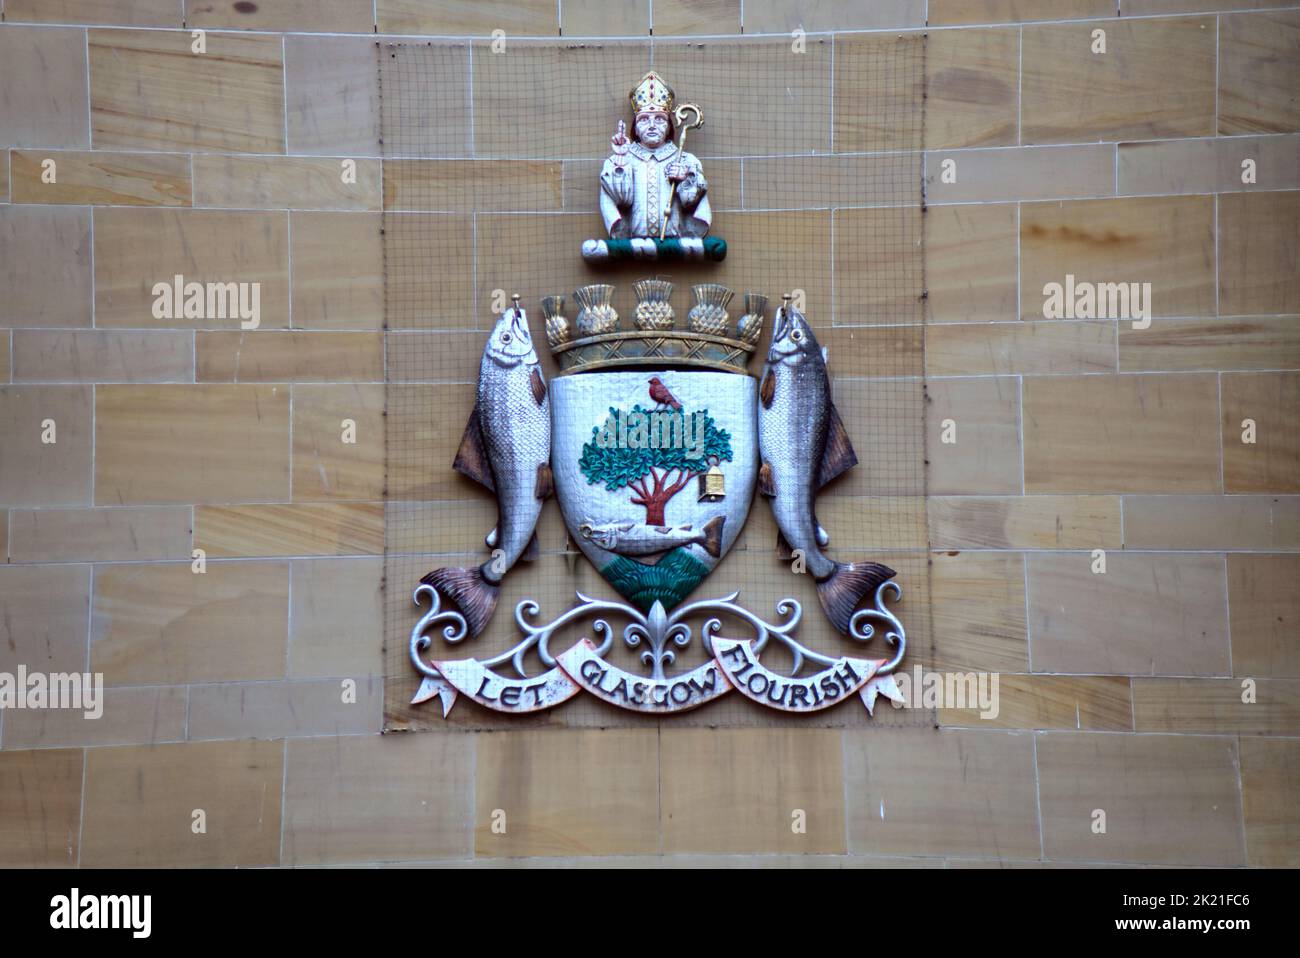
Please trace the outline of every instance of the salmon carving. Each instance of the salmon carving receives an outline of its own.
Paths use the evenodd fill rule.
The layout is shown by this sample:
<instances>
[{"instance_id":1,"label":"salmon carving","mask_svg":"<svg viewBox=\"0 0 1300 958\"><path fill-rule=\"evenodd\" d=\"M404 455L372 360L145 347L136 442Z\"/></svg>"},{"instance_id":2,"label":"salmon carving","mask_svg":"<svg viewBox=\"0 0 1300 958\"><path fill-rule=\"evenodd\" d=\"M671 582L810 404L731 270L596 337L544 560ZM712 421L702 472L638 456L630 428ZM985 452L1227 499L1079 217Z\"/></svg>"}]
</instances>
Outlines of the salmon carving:
<instances>
[{"instance_id":1,"label":"salmon carving","mask_svg":"<svg viewBox=\"0 0 1300 958\"><path fill-rule=\"evenodd\" d=\"M516 295L514 305L501 314L486 343L480 365L476 400L452 468L495 492L498 503L498 522L484 539L493 556L477 567L435 569L420 580L444 593L462 612L473 635L480 634L495 610L502 578L521 559L527 561L537 557L538 545L535 531L544 501L554 491L550 464L551 416L548 393L523 310Z\"/></svg>"}]
</instances>

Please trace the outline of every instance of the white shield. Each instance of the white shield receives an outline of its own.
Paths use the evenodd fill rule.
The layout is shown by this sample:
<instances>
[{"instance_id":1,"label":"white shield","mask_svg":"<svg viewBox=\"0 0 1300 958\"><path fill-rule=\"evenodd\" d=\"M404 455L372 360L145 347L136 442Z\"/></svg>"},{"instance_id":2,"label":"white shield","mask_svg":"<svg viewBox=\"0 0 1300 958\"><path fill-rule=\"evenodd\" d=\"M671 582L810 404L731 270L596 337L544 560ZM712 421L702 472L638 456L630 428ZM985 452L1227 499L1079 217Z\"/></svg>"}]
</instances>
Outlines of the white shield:
<instances>
[{"instance_id":1,"label":"white shield","mask_svg":"<svg viewBox=\"0 0 1300 958\"><path fill-rule=\"evenodd\" d=\"M643 372L588 372L558 377L550 382L552 411L552 465L559 504L570 535L605 578L631 602L647 611L657 599L668 610L682 601L716 565L735 542L748 515L757 475L756 382L750 375L712 371L654 370Z\"/></svg>"}]
</instances>

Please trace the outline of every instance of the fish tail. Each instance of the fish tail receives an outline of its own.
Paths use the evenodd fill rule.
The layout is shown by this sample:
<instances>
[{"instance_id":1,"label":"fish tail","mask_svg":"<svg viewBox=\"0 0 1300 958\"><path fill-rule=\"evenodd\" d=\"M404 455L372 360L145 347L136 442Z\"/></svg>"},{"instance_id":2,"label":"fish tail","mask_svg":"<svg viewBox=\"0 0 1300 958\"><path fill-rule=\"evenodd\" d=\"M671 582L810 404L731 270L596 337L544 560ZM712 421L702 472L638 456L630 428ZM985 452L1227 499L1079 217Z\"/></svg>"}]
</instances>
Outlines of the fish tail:
<instances>
[{"instance_id":1,"label":"fish tail","mask_svg":"<svg viewBox=\"0 0 1300 958\"><path fill-rule=\"evenodd\" d=\"M893 569L878 563L864 562L860 563L835 563L832 572L816 585L820 602L827 616L840 632L847 633L852 616L859 602L896 574Z\"/></svg>"},{"instance_id":2,"label":"fish tail","mask_svg":"<svg viewBox=\"0 0 1300 958\"><path fill-rule=\"evenodd\" d=\"M431 571L421 579L421 583L431 585L452 601L464 616L472 634L478 636L493 614L498 599L499 587L485 578L481 568L442 568Z\"/></svg>"},{"instance_id":3,"label":"fish tail","mask_svg":"<svg viewBox=\"0 0 1300 958\"><path fill-rule=\"evenodd\" d=\"M704 549L711 557L718 558L721 554L721 544L723 528L727 517L720 515L707 522L702 530L704 538L701 544Z\"/></svg>"}]
</instances>

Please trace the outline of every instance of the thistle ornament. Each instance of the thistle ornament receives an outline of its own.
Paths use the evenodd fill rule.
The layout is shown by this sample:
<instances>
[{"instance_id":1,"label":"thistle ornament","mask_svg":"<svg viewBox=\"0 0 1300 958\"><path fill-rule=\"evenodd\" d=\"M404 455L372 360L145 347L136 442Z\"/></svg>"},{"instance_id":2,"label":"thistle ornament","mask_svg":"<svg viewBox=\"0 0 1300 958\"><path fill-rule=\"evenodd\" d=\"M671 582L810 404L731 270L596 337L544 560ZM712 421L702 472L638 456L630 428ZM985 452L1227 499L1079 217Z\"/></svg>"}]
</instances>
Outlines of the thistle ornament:
<instances>
[{"instance_id":1,"label":"thistle ornament","mask_svg":"<svg viewBox=\"0 0 1300 958\"><path fill-rule=\"evenodd\" d=\"M581 308L576 318L576 324L579 335L583 337L612 333L617 329L618 316L611 303L614 286L606 284L594 284L582 287L575 291L574 296Z\"/></svg>"},{"instance_id":2,"label":"thistle ornament","mask_svg":"<svg viewBox=\"0 0 1300 958\"><path fill-rule=\"evenodd\" d=\"M688 327L693 332L722 336L726 335L729 316L726 307L734 294L732 290L719 284L698 284L692 287L696 302L688 314Z\"/></svg>"},{"instance_id":3,"label":"thistle ornament","mask_svg":"<svg viewBox=\"0 0 1300 958\"><path fill-rule=\"evenodd\" d=\"M744 342L751 344L756 344L761 335L768 299L764 294L753 292L746 292L744 296L745 312L737 323L737 337Z\"/></svg>"},{"instance_id":4,"label":"thistle ornament","mask_svg":"<svg viewBox=\"0 0 1300 958\"><path fill-rule=\"evenodd\" d=\"M638 300L634 316L634 321L639 329L660 330L671 329L674 324L674 312L670 299L674 284L666 280L648 279L633 283Z\"/></svg>"},{"instance_id":5,"label":"thistle ornament","mask_svg":"<svg viewBox=\"0 0 1300 958\"><path fill-rule=\"evenodd\" d=\"M569 342L571 334L569 321L563 314L566 298L562 295L544 296L541 302L548 344L552 349L559 345Z\"/></svg>"}]
</instances>

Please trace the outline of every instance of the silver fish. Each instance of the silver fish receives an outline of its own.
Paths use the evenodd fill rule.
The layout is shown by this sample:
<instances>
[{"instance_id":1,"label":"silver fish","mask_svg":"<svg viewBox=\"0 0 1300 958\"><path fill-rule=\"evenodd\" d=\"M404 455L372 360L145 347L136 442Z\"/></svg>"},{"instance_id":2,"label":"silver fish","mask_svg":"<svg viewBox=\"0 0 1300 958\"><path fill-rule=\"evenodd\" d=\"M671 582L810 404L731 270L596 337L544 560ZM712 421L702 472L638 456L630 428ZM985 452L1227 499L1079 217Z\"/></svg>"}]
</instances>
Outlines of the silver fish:
<instances>
[{"instance_id":1,"label":"silver fish","mask_svg":"<svg viewBox=\"0 0 1300 958\"><path fill-rule=\"evenodd\" d=\"M550 463L551 423L548 393L528 328L526 312L516 304L502 313L490 334L480 364L476 401L452 467L496 493L498 504L498 522L485 539L494 556L476 568L440 568L429 573L420 580L446 594L464 614L472 633L478 635L494 612L500 581L519 559L532 560L538 551L535 530L544 500L554 491Z\"/></svg>"},{"instance_id":2,"label":"silver fish","mask_svg":"<svg viewBox=\"0 0 1300 958\"><path fill-rule=\"evenodd\" d=\"M710 520L697 532L690 523L676 527L647 525L633 522L599 524L583 523L579 530L581 535L607 551L626 556L641 556L661 553L679 546L698 544L710 555L716 558L720 556L722 532L726 517L719 515Z\"/></svg>"},{"instance_id":3,"label":"silver fish","mask_svg":"<svg viewBox=\"0 0 1300 958\"><path fill-rule=\"evenodd\" d=\"M824 354L804 316L787 302L777 311L771 344L760 387L758 418L760 459L759 491L769 497L779 531L778 548L785 556L799 549L816 583L819 599L828 617L839 631L847 632L853 612L862 598L896 573L879 563L838 563L821 552L830 539L815 517L816 491L859 461L832 401Z\"/></svg>"}]
</instances>

